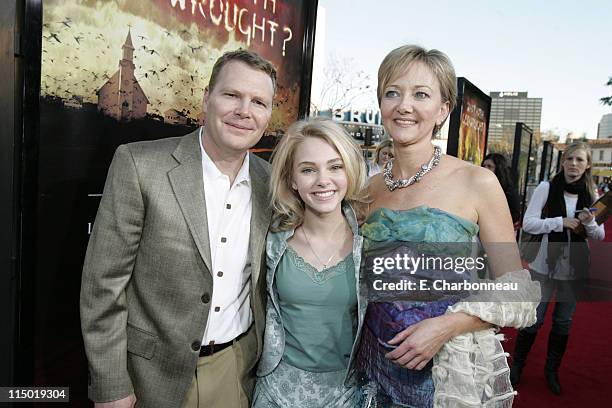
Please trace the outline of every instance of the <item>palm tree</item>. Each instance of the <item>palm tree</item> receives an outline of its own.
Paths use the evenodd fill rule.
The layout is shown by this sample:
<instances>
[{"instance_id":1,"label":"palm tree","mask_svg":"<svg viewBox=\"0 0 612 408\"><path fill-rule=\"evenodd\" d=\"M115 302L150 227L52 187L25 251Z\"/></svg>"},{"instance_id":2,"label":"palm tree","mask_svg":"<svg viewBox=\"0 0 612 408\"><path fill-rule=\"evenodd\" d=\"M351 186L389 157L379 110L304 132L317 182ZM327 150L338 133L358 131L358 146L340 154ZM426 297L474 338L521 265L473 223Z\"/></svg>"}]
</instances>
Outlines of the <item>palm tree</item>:
<instances>
[{"instance_id":1,"label":"palm tree","mask_svg":"<svg viewBox=\"0 0 612 408\"><path fill-rule=\"evenodd\" d=\"M605 105L612 106L612 96L606 96L608 97L604 97L600 98L600 102ZM606 86L612 86L612 77L609 77L609 79L607 83L606 82Z\"/></svg>"}]
</instances>

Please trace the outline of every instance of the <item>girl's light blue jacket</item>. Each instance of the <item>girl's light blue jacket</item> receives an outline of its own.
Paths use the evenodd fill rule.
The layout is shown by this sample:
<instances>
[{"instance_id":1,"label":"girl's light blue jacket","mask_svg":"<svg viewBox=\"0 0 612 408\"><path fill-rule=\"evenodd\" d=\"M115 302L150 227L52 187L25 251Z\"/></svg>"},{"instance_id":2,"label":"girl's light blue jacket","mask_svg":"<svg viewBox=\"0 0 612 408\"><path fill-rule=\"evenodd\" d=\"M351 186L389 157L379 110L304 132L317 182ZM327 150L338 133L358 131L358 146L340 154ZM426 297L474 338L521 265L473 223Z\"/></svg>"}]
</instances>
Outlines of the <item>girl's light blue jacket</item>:
<instances>
[{"instance_id":1,"label":"girl's light blue jacket","mask_svg":"<svg viewBox=\"0 0 612 408\"><path fill-rule=\"evenodd\" d=\"M287 241L294 235L295 230L268 232L266 247L267 272L266 277L267 294L266 323L264 335L262 355L258 365L257 376L262 377L268 375L277 367L284 353L285 343L285 334L280 313L279 302L274 283L276 271L282 257L286 250L288 245ZM367 304L364 290L360 288L360 270L363 239L359 234L356 216L351 206L343 202L342 209L343 213L348 222L353 234L353 259L355 267L356 291L358 295L357 322L356 336L352 348L350 360L352 362L356 352L357 340L361 331ZM353 370L347 369L346 382Z\"/></svg>"}]
</instances>

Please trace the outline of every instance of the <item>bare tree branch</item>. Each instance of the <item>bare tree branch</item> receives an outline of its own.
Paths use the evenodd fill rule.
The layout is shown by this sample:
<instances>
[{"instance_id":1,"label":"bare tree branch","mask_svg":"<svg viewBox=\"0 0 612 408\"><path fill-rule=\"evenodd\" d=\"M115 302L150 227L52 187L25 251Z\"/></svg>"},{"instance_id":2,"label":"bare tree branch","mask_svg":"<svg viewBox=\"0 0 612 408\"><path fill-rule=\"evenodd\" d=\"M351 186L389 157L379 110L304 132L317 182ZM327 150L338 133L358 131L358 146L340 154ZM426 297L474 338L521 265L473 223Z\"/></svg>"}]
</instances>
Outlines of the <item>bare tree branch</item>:
<instances>
[{"instance_id":1,"label":"bare tree branch","mask_svg":"<svg viewBox=\"0 0 612 408\"><path fill-rule=\"evenodd\" d=\"M334 112L342 111L349 107L358 98L374 92L371 83L371 77L363 71L354 71L354 60L351 58L343 58L335 54L331 54L324 70L324 82L319 99L321 106L314 109L325 108L330 109Z\"/></svg>"}]
</instances>

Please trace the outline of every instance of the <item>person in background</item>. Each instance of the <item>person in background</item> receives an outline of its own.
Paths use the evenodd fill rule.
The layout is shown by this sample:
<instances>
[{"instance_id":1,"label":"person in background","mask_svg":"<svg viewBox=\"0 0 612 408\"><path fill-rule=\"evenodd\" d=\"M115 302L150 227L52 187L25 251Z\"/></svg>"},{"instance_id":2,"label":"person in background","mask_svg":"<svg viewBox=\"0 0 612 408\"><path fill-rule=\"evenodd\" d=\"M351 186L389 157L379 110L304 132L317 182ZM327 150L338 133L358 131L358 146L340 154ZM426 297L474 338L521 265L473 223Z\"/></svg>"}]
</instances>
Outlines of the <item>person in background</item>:
<instances>
[{"instance_id":1,"label":"person in background","mask_svg":"<svg viewBox=\"0 0 612 408\"><path fill-rule=\"evenodd\" d=\"M497 177L506 197L513 223L517 223L520 219L520 197L512 178L510 168L505 157L498 153L490 153L483 160L482 166L493 172Z\"/></svg>"},{"instance_id":2,"label":"person in background","mask_svg":"<svg viewBox=\"0 0 612 408\"><path fill-rule=\"evenodd\" d=\"M535 259L529 265L533 277L541 283L542 299L537 308L537 321L534 325L519 331L516 342L511 370L511 380L513 385L518 385L528 354L543 323L550 300L556 291L556 301L554 306L552 327L548 340L547 355L544 372L548 387L555 395L560 395L561 389L558 373L567 344L577 299L588 275L590 264L590 256L586 239L602 240L605 235L604 226L596 223L590 207L597 197L594 191L595 187L591 173L592 158L590 149L583 141L569 144L561 156L561 171L554 176L552 180L540 183L532 195L523 220L523 230L531 234L542 234L539 250Z\"/></svg>"},{"instance_id":3,"label":"person in background","mask_svg":"<svg viewBox=\"0 0 612 408\"><path fill-rule=\"evenodd\" d=\"M371 177L381 172L387 162L394 157L393 152L393 145L391 140L387 139L379 143L376 148L368 169L368 177Z\"/></svg>"},{"instance_id":4,"label":"person in background","mask_svg":"<svg viewBox=\"0 0 612 408\"><path fill-rule=\"evenodd\" d=\"M357 332L357 322L363 320L366 305L357 293L362 239L358 234L357 218L364 213L366 176L365 165L360 149L339 125L330 120L310 119L293 123L274 151L270 190L274 214L272 226L267 238L267 315L262 358L259 365L253 408L309 407L314 408L357 407L360 396L355 385L346 387L343 382Z\"/></svg>"},{"instance_id":5,"label":"person in background","mask_svg":"<svg viewBox=\"0 0 612 408\"><path fill-rule=\"evenodd\" d=\"M412 256L415 247L442 248L438 243L465 243L470 247L478 235L488 253L490 268L497 278L527 282L525 299L537 298L537 285L532 289L529 274L522 268L511 220L504 194L496 177L487 170L450 156L442 155L439 147L433 145L432 138L442 126L455 105L457 92L455 71L448 57L438 50L427 50L419 46L407 45L390 51L379 68L377 94L384 126L393 142L394 157L380 174L372 178L369 185L371 200L368 217L361 229L364 240L364 277L376 274L370 266L376 259ZM369 302L354 363L356 378L362 379L366 405L383 407L510 406L514 395L509 380L509 370L504 352L492 326L528 327L535 321L536 300L511 302L492 301L486 302L459 301L451 296L421 301L417 290L412 295L417 299ZM436 271L419 268L413 272L423 279L434 278ZM403 276L396 269L390 268L384 274ZM451 279L458 275L454 270L442 276ZM394 296L411 296L410 292ZM504 243L496 247L491 243Z\"/></svg>"}]
</instances>

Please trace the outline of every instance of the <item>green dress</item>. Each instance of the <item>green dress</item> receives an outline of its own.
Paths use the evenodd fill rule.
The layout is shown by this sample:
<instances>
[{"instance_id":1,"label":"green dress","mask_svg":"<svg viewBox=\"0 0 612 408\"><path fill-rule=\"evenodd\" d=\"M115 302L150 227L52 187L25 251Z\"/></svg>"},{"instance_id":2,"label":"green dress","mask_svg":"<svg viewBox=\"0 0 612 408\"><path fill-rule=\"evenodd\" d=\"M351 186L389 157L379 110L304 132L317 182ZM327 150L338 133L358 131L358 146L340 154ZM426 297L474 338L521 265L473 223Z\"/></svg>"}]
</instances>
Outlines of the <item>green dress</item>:
<instances>
[{"instance_id":1,"label":"green dress","mask_svg":"<svg viewBox=\"0 0 612 408\"><path fill-rule=\"evenodd\" d=\"M281 314L286 336L283 360L294 367L313 372L328 372L346 369L355 332L357 296L354 289L355 285L354 266L351 254L337 264L322 271L318 271L301 257L289 246L281 262L277 276L276 285L279 297Z\"/></svg>"},{"instance_id":2,"label":"green dress","mask_svg":"<svg viewBox=\"0 0 612 408\"><path fill-rule=\"evenodd\" d=\"M278 296L282 323L285 334L285 346L281 362L270 375L264 377L257 383L252 408L300 407L325 408L330 407L352 407L356 405L357 394L355 388L346 388L343 383L356 331L357 302L355 268L352 253L337 264L319 272L288 246L281 259L276 273L275 286Z\"/></svg>"},{"instance_id":3,"label":"green dress","mask_svg":"<svg viewBox=\"0 0 612 408\"><path fill-rule=\"evenodd\" d=\"M371 396L375 396L379 407L397 406L406 407L432 407L434 403L434 385L431 373L433 364L431 360L422 370L411 370L397 365L384 356L394 348L386 342L404 329L422 320L444 314L449 306L458 301L454 295L433 300L401 300L391 297L383 301L370 299L361 335L361 340L356 359L356 366ZM420 206L407 210L394 210L386 208L379 208L372 213L363 225L361 231L364 238L363 266L366 279L375 275L371 267L373 258L393 258L406 254L412 256L424 253L457 256L470 249L472 241L479 231L478 224L441 210L425 206ZM424 279L447 278L454 278L455 273L435 270L419 269L414 276ZM383 276L392 275L406 277L407 273L396 270L387 270ZM421 292L407 292L415 296Z\"/></svg>"}]
</instances>

